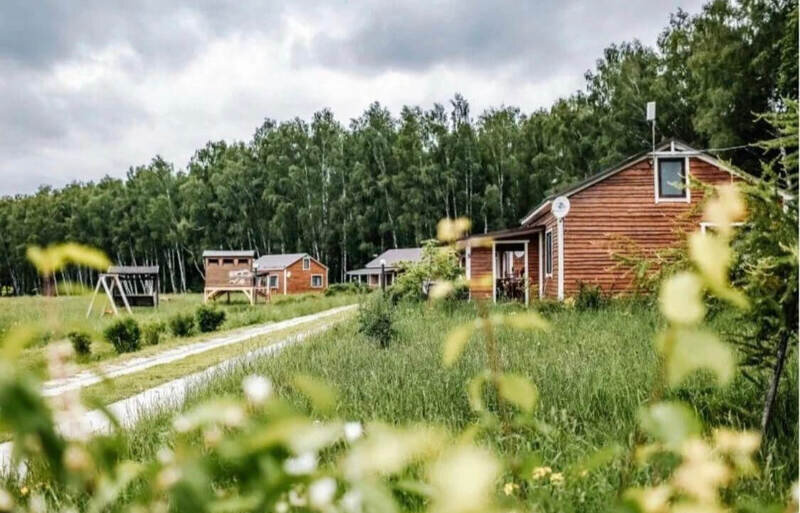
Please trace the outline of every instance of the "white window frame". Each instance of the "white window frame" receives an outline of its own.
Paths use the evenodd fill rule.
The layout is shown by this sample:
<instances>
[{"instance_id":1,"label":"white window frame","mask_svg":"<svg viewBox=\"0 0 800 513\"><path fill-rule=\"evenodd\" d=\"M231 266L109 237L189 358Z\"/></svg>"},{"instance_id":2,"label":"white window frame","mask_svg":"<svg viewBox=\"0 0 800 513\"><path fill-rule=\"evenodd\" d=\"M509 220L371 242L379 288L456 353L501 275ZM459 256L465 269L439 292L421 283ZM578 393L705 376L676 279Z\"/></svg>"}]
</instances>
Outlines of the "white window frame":
<instances>
[{"instance_id":1,"label":"white window frame","mask_svg":"<svg viewBox=\"0 0 800 513\"><path fill-rule=\"evenodd\" d=\"M553 252L554 246L553 235L553 231L554 230L550 229L545 231L544 239L543 243L544 247L544 273L545 277L553 277ZM550 268L548 272L548 250L549 252L549 258ZM549 234L550 242L549 249L547 242Z\"/></svg>"},{"instance_id":2,"label":"white window frame","mask_svg":"<svg viewBox=\"0 0 800 513\"><path fill-rule=\"evenodd\" d=\"M302 266L303 270L309 270L311 266L311 257L307 256L303 258Z\"/></svg>"},{"instance_id":3,"label":"white window frame","mask_svg":"<svg viewBox=\"0 0 800 513\"><path fill-rule=\"evenodd\" d=\"M268 275L268 288L271 289L279 289L278 276L277 274L270 274L272 275ZM274 285L273 282L273 278L274 280Z\"/></svg>"},{"instance_id":4,"label":"white window frame","mask_svg":"<svg viewBox=\"0 0 800 513\"><path fill-rule=\"evenodd\" d=\"M708 222L700 222L700 225L701 233L705 234L707 232L707 228L713 228L718 227L718 223ZM739 227L745 224L742 222L733 222L729 224L734 227Z\"/></svg>"},{"instance_id":5,"label":"white window frame","mask_svg":"<svg viewBox=\"0 0 800 513\"><path fill-rule=\"evenodd\" d=\"M310 280L310 284L311 288L323 288L324 286L324 276L321 274L312 274ZM320 280L320 284L317 286L314 285L314 278L318 276Z\"/></svg>"},{"instance_id":6,"label":"white window frame","mask_svg":"<svg viewBox=\"0 0 800 513\"><path fill-rule=\"evenodd\" d=\"M673 156L667 155L662 155L654 158L653 174L654 178L654 183L655 203L691 203L690 172L690 160L688 156L682 156L677 154ZM660 189L660 161L665 160L680 160L681 158L684 162L684 189L686 194L682 197L662 197Z\"/></svg>"}]
</instances>

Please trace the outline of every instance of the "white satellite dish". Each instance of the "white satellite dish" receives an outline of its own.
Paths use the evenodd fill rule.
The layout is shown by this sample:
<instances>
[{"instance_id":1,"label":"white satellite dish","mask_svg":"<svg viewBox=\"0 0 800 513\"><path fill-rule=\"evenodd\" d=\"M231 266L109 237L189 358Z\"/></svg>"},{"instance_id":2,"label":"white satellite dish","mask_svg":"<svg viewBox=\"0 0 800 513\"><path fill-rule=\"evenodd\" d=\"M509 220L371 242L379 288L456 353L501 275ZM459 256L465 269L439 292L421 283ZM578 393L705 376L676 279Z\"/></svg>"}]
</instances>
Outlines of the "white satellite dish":
<instances>
[{"instance_id":1,"label":"white satellite dish","mask_svg":"<svg viewBox=\"0 0 800 513\"><path fill-rule=\"evenodd\" d=\"M558 219L565 217L569 211L570 207L570 202L566 196L559 196L553 200L553 202L551 210L554 216Z\"/></svg>"}]
</instances>

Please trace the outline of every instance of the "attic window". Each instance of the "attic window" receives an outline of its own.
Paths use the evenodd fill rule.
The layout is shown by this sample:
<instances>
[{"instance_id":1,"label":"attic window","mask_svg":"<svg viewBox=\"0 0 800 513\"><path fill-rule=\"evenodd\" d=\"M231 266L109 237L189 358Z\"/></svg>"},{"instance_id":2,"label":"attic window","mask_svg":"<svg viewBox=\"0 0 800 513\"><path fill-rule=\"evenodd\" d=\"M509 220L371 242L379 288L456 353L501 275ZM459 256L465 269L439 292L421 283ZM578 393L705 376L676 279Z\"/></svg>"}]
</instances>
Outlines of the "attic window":
<instances>
[{"instance_id":1,"label":"attic window","mask_svg":"<svg viewBox=\"0 0 800 513\"><path fill-rule=\"evenodd\" d=\"M310 268L311 261L310 257L304 257L303 260L303 270L309 270Z\"/></svg>"},{"instance_id":2,"label":"attic window","mask_svg":"<svg viewBox=\"0 0 800 513\"><path fill-rule=\"evenodd\" d=\"M657 160L658 175L657 178L657 200L675 201L688 200L688 176L686 170L686 158L661 158Z\"/></svg>"}]
</instances>

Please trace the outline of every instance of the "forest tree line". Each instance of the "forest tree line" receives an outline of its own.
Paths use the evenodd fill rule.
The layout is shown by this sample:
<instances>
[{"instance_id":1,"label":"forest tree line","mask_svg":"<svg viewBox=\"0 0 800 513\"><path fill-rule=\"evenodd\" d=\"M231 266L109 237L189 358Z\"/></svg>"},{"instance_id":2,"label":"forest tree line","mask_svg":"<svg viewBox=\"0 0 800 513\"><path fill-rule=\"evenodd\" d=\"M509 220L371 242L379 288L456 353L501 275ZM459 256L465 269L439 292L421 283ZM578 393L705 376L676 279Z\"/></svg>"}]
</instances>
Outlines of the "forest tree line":
<instances>
[{"instance_id":1,"label":"forest tree line","mask_svg":"<svg viewBox=\"0 0 800 513\"><path fill-rule=\"evenodd\" d=\"M41 284L25 256L26 247L71 240L102 248L117 264L160 264L164 292L180 292L201 287L203 249L254 249L259 254L307 251L330 267L330 281L342 280L346 270L357 268L386 248L416 246L435 235L436 222L443 217L469 216L477 233L512 226L547 194L651 146L651 130L644 114L646 102L657 101L656 139L675 137L701 149L718 149L721 157L757 175L763 152L749 144L771 138L770 127L755 114L782 111L785 98L797 99L798 61L798 0L715 1L706 5L699 14L673 13L653 48L636 41L610 45L585 77L585 88L542 109L527 113L514 106L498 106L476 114L461 94L428 109L406 105L396 117L377 101L345 126L329 109L315 113L311 120L264 121L249 141L208 141L182 169L156 155L149 164L130 168L125 179L107 177L97 182L76 182L59 189L43 186L34 194L0 198L0 294L36 293ZM91 284L95 276L84 269L71 269L55 278Z\"/></svg>"}]
</instances>

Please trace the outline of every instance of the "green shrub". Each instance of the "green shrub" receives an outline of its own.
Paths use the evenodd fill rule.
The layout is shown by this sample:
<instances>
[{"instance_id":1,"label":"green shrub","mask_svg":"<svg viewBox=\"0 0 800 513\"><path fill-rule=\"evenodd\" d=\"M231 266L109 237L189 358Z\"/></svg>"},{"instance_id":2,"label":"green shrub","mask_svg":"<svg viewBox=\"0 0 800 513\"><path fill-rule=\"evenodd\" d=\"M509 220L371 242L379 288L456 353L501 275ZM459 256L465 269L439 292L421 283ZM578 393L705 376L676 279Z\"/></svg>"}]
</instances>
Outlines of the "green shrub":
<instances>
[{"instance_id":1,"label":"green shrub","mask_svg":"<svg viewBox=\"0 0 800 513\"><path fill-rule=\"evenodd\" d=\"M587 284L580 281L578 293L575 299L575 308L582 311L589 310L595 310L607 306L609 299L603 291L600 286Z\"/></svg>"},{"instance_id":2,"label":"green shrub","mask_svg":"<svg viewBox=\"0 0 800 513\"><path fill-rule=\"evenodd\" d=\"M420 261L415 263L402 262L398 265L400 272L390 288L390 292L394 300L422 300L426 298L429 286L432 282L443 281L453 282L463 274L462 270L459 264L459 255L455 248L448 246L440 246L436 240L424 242Z\"/></svg>"},{"instance_id":3,"label":"green shrub","mask_svg":"<svg viewBox=\"0 0 800 513\"><path fill-rule=\"evenodd\" d=\"M162 335L166 330L166 324L163 322L155 322L144 325L142 328L142 333L145 345L158 345L161 341Z\"/></svg>"},{"instance_id":4,"label":"green shrub","mask_svg":"<svg viewBox=\"0 0 800 513\"><path fill-rule=\"evenodd\" d=\"M224 321L226 317L225 312L212 307L208 305L201 305L196 311L195 315L197 326L201 332L209 332L217 330Z\"/></svg>"},{"instance_id":5,"label":"green shrub","mask_svg":"<svg viewBox=\"0 0 800 513\"><path fill-rule=\"evenodd\" d=\"M329 285L328 289L323 294L328 297L343 294L353 294L362 293L368 290L368 288L365 284L361 284L357 282L346 282L344 283L337 283Z\"/></svg>"},{"instance_id":6,"label":"green shrub","mask_svg":"<svg viewBox=\"0 0 800 513\"><path fill-rule=\"evenodd\" d=\"M362 302L358 311L358 331L370 339L378 343L379 347L386 348L395 336L394 321L395 308L390 299L385 295L381 293L375 293Z\"/></svg>"},{"instance_id":7,"label":"green shrub","mask_svg":"<svg viewBox=\"0 0 800 513\"><path fill-rule=\"evenodd\" d=\"M104 330L104 336L114 347L118 354L137 351L140 347L141 330L136 320L130 317L126 317L115 321Z\"/></svg>"},{"instance_id":8,"label":"green shrub","mask_svg":"<svg viewBox=\"0 0 800 513\"><path fill-rule=\"evenodd\" d=\"M178 313L171 317L168 322L171 331L175 336L184 337L191 335L194 329L194 319L193 315L189 313L183 314Z\"/></svg>"},{"instance_id":9,"label":"green shrub","mask_svg":"<svg viewBox=\"0 0 800 513\"><path fill-rule=\"evenodd\" d=\"M67 336L70 341L75 352L79 356L87 356L91 354L91 338L86 332L70 332Z\"/></svg>"}]
</instances>

